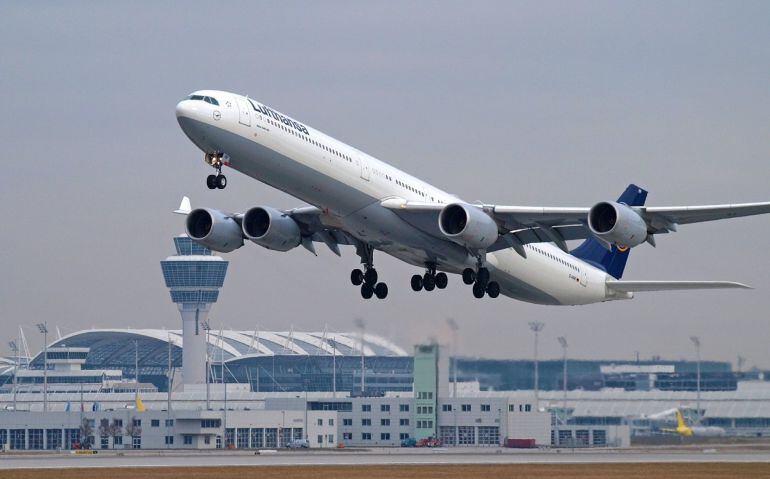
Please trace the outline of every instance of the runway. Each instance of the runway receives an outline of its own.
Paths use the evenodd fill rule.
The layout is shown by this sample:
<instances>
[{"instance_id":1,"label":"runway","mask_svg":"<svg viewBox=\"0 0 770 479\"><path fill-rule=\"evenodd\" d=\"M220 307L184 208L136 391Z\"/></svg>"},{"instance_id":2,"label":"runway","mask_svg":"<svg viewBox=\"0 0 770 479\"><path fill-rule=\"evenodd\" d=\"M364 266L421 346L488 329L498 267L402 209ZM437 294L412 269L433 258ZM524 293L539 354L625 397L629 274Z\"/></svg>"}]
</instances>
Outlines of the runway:
<instances>
[{"instance_id":1,"label":"runway","mask_svg":"<svg viewBox=\"0 0 770 479\"><path fill-rule=\"evenodd\" d=\"M765 450L737 449L720 449L678 450L657 450L645 449L589 451L548 450L535 452L498 449L449 450L445 449L421 450L387 449L332 451L280 451L260 454L240 451L193 451L187 452L143 451L101 451L94 455L31 453L14 455L8 454L0 455L0 470L23 469L102 468L143 467L223 467L246 466L309 466L414 465L549 464L605 464L702 463L770 463L770 451Z\"/></svg>"}]
</instances>

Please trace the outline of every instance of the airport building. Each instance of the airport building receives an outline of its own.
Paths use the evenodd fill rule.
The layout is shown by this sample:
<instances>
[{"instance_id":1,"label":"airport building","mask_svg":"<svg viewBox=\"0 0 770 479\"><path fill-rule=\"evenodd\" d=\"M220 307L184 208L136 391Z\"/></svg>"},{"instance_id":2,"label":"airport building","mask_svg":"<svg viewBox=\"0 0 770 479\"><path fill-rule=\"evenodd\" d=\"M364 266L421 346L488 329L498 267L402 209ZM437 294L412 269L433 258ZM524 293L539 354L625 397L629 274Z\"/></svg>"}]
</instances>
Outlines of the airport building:
<instances>
[{"instance_id":1,"label":"airport building","mask_svg":"<svg viewBox=\"0 0 770 479\"><path fill-rule=\"evenodd\" d=\"M306 444L313 448L411 445L419 441L453 447L537 446L542 447L625 447L633 437L661 435L661 422L653 416L672 407L683 411L691 422L721 428L731 436L770 436L770 389L762 373L734 373L728 363L675 361L569 361L565 392L563 361L539 361L539 391L533 391L535 367L533 361L449 358L437 344L417 344L411 354L384 338L361 331L353 333L245 330L216 329L207 320L210 309L219 299L227 271L227 262L184 236L174 237L175 253L160 263L164 279L182 320L181 329L91 329L60 336L34 356L12 341L13 356L0 358L0 448L15 450L66 449L85 446L100 449L231 448L254 449ZM450 389L450 362L459 379Z\"/></svg>"}]
</instances>

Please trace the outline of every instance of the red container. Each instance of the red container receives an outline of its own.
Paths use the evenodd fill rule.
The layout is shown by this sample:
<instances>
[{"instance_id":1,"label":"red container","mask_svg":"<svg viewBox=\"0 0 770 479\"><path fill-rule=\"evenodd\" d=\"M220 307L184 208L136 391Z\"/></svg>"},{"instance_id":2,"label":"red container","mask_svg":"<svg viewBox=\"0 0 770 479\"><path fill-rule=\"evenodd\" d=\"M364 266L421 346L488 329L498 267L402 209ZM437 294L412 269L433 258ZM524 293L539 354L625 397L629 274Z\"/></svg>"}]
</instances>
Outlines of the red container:
<instances>
[{"instance_id":1,"label":"red container","mask_svg":"<svg viewBox=\"0 0 770 479\"><path fill-rule=\"evenodd\" d=\"M524 439L506 438L505 443L505 447L510 448L535 448L536 444L535 439Z\"/></svg>"}]
</instances>

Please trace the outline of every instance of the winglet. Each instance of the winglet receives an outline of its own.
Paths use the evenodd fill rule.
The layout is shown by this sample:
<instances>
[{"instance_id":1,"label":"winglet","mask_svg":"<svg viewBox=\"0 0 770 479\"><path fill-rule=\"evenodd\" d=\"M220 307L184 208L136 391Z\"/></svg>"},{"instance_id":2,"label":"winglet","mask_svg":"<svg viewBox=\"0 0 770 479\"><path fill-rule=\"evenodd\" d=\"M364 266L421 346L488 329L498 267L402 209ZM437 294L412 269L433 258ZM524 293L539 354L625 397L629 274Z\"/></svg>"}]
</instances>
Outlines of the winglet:
<instances>
[{"instance_id":1,"label":"winglet","mask_svg":"<svg viewBox=\"0 0 770 479\"><path fill-rule=\"evenodd\" d=\"M192 208L191 207L191 203L189 197L185 196L183 196L179 208L174 211L173 213L178 214L187 215L191 212Z\"/></svg>"}]
</instances>

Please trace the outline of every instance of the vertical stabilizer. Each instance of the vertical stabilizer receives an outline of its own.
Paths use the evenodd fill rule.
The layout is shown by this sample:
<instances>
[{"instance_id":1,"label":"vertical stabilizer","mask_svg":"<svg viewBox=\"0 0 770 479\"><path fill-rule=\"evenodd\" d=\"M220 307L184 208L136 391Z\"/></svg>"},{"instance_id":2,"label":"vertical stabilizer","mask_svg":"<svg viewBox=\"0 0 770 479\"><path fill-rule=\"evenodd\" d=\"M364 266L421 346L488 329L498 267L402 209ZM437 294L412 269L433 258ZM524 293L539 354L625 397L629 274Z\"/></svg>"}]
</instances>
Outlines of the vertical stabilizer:
<instances>
[{"instance_id":1,"label":"vertical stabilizer","mask_svg":"<svg viewBox=\"0 0 770 479\"><path fill-rule=\"evenodd\" d=\"M621 279L623 274L630 251L630 248L620 249L612 244L610 251L595 238L589 238L571 252L572 255L605 271L616 279ZM628 206L644 206L648 192L634 184L630 184L617 200L618 203L622 203Z\"/></svg>"}]
</instances>

